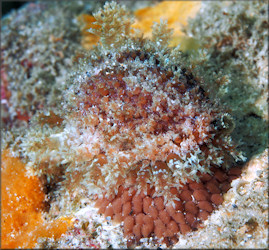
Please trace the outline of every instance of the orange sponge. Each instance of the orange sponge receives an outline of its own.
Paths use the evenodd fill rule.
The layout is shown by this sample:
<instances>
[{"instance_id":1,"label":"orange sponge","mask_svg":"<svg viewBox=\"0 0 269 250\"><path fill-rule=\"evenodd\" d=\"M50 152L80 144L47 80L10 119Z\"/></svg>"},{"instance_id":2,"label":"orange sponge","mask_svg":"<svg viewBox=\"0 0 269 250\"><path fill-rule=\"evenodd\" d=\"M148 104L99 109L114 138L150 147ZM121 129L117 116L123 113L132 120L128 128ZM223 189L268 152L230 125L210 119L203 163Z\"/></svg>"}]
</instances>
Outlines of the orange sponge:
<instances>
[{"instance_id":1,"label":"orange sponge","mask_svg":"<svg viewBox=\"0 0 269 250\"><path fill-rule=\"evenodd\" d=\"M136 10L134 13L135 18L135 22L132 26L132 28L140 30L144 35L144 37L151 37L152 26L154 22L160 22L160 19L167 20L169 28L173 28L174 32L171 43L171 46L175 46L181 43L181 49L187 49L191 47L197 47L193 39L191 39L183 35L182 28L184 26L187 24L187 19L194 16L200 8L202 2L198 1L180 1L178 2L164 1L151 7L148 7ZM101 27L95 24L96 20L92 15L83 14L78 17L78 21L81 23L82 27L81 34L82 32L82 40L81 45L86 49L91 49L95 45L97 45L99 38L98 36L93 34L88 31L91 28L97 29Z\"/></svg>"},{"instance_id":2,"label":"orange sponge","mask_svg":"<svg viewBox=\"0 0 269 250\"><path fill-rule=\"evenodd\" d=\"M41 185L37 177L27 175L25 164L18 158L13 158L8 150L4 150L2 154L2 164L1 169L2 177L1 194L2 192L1 215L1 227L2 231L1 240L1 244L2 248L33 248L37 242L39 237L50 237L59 238L67 229L70 224L70 219L59 219L52 222L46 222L41 214L44 207L44 202L45 194L43 193Z\"/></svg>"}]
</instances>

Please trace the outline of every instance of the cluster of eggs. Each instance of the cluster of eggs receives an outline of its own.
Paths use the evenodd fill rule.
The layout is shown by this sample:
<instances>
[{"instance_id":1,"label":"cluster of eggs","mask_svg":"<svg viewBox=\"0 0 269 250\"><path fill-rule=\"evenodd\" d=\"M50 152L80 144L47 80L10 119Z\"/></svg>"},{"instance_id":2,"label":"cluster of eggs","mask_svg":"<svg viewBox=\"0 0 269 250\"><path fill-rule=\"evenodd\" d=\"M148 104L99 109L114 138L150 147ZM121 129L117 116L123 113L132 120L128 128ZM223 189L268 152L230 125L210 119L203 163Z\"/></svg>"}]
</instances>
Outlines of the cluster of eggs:
<instances>
[{"instance_id":1,"label":"cluster of eggs","mask_svg":"<svg viewBox=\"0 0 269 250\"><path fill-rule=\"evenodd\" d=\"M96 202L96 206L99 208L98 212L102 214L107 218L119 223L123 221L124 233L127 238L138 243L141 238L148 238L154 236L160 239L163 238L167 244L177 241L177 233L185 234L191 231L197 230L208 217L223 201L223 194L227 192L230 187L230 182L241 174L241 168L235 167L227 171L216 168L212 169L213 175L207 174L200 174L200 182L190 181L184 185L180 189L173 187L169 189L174 198L165 204L163 196L156 195L155 189L148 184L145 192L139 192L134 186L127 188L120 186L118 190L117 195L113 198L100 197Z\"/></svg>"}]
</instances>

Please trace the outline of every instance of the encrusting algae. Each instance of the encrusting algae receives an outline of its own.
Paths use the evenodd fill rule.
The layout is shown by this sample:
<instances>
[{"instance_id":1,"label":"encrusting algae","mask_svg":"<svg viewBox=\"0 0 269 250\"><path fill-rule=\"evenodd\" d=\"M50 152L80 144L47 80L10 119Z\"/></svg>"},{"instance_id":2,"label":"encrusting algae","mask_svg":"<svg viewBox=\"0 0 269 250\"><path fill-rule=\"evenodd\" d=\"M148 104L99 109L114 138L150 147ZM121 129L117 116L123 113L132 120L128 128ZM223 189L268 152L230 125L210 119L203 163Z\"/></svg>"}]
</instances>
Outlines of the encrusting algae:
<instances>
[{"instance_id":1,"label":"encrusting algae","mask_svg":"<svg viewBox=\"0 0 269 250\"><path fill-rule=\"evenodd\" d=\"M124 7L114 2L107 2L102 8L91 16L83 14L77 19L87 24L82 29L82 46L92 50L86 51L76 51L69 77L61 88L61 101L52 106L47 106L32 113L29 125L23 135L14 144L8 142L35 176L21 176L32 181L27 187L31 190L31 184L35 186L32 199L38 194L36 200L18 210L20 219L29 221L29 227L25 224L14 230L20 234L14 238L18 239L32 231L28 243L18 241L16 247L34 247L34 243L39 242L39 247L59 247L56 243L62 233L67 232L61 246L99 247L94 243L101 226L91 218L100 216L105 224L118 225L127 247L137 247L146 243L170 247L179 242L181 236L205 228L207 219L222 205L233 180L237 179L242 173L242 165L246 159L231 136L236 124L230 114L230 109L211 94L208 87L215 76L208 77L207 72L200 69L202 64L196 66L179 47L172 47L180 34L176 31L174 38L169 20L153 24L151 35L144 36L136 29L140 26ZM25 164L18 159L10 156L4 151L4 166L13 166L18 165L25 170ZM151 11L150 7L134 13L136 18ZM48 218L44 218L44 203L45 199L49 207ZM157 13L167 3L157 4ZM79 225L79 218L84 211L83 223ZM33 219L24 217L26 209ZM196 4L191 4L190 9L195 12ZM76 219L76 223L71 223L71 216ZM28 189L22 192L28 198ZM101 247L108 246L99 242ZM4 234L10 235L10 230Z\"/></svg>"}]
</instances>

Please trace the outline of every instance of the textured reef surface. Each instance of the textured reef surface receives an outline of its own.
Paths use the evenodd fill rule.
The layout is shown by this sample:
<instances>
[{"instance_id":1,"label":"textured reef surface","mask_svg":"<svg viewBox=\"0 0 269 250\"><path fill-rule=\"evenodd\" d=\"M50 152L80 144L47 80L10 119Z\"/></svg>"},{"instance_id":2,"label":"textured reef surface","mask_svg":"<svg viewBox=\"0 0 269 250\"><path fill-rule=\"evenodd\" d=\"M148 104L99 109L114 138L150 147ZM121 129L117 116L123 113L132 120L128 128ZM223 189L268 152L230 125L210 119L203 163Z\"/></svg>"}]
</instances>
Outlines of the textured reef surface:
<instances>
[{"instance_id":1,"label":"textured reef surface","mask_svg":"<svg viewBox=\"0 0 269 250\"><path fill-rule=\"evenodd\" d=\"M43 211L44 222L27 222L43 225L57 219L62 236L53 237L45 232L37 241L37 248L107 248L142 247L147 248L168 247L212 247L265 246L268 239L264 237L268 222L266 199L266 157L268 117L266 113L266 63L268 15L265 2L244 3L240 6L236 3L204 3L196 17L184 28L187 35L196 39L195 46L184 51L174 44L176 40L168 22L162 21L153 24L151 35L145 39L142 32L134 28L135 16L126 10L135 11L137 4L122 5L111 2L105 3L79 2L73 3L58 2L55 6L44 2L29 5L3 20L1 86L3 148L11 150L9 156L5 156L5 167L26 164L29 178L38 178L45 199L38 209ZM147 3L144 12L167 3ZM244 164L253 156L261 153L259 164L254 160ZM245 206L254 206L242 215ZM90 41L97 46L84 45ZM15 229L9 229L6 238ZM18 39L12 41L18 32Z\"/></svg>"}]
</instances>

